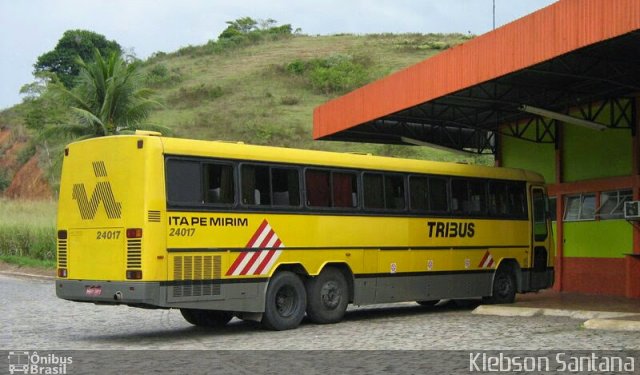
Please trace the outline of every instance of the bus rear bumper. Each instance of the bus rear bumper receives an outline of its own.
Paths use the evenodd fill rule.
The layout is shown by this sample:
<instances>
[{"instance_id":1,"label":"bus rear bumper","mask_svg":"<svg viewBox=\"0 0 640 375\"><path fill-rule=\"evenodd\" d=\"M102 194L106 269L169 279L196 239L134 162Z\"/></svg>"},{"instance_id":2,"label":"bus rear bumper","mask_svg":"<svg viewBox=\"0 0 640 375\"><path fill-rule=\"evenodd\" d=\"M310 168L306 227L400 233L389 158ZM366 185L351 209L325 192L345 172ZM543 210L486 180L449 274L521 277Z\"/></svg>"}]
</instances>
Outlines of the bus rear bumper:
<instances>
[{"instance_id":1,"label":"bus rear bumper","mask_svg":"<svg viewBox=\"0 0 640 375\"><path fill-rule=\"evenodd\" d=\"M218 288L214 288L215 283L185 282L147 282L83 280L56 279L56 294L58 298L78 302L86 302L100 304L121 304L138 307L155 308L181 308L219 310L239 312L263 312L267 281L263 279L247 282L226 283Z\"/></svg>"},{"instance_id":2,"label":"bus rear bumper","mask_svg":"<svg viewBox=\"0 0 640 375\"><path fill-rule=\"evenodd\" d=\"M160 299L160 282L114 282L90 280L72 280L56 279L56 295L60 298L73 301L82 302L89 302L107 304L128 304L158 306Z\"/></svg>"}]
</instances>

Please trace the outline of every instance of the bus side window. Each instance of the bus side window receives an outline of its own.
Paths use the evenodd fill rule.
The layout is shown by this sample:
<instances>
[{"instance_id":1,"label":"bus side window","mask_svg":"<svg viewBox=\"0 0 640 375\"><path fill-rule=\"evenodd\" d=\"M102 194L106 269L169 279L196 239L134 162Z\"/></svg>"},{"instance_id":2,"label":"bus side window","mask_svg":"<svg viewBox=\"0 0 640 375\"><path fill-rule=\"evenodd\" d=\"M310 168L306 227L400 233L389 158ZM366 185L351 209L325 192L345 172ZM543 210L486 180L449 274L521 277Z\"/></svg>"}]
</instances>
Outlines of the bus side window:
<instances>
[{"instance_id":1,"label":"bus side window","mask_svg":"<svg viewBox=\"0 0 640 375\"><path fill-rule=\"evenodd\" d=\"M410 208L413 210L427 211L429 209L428 202L429 204L429 199L428 178L415 176L410 176Z\"/></svg>"},{"instance_id":2,"label":"bus side window","mask_svg":"<svg viewBox=\"0 0 640 375\"><path fill-rule=\"evenodd\" d=\"M443 178L431 177L429 179L429 207L432 212L449 212L448 202L447 183L447 179Z\"/></svg>"},{"instance_id":3,"label":"bus side window","mask_svg":"<svg viewBox=\"0 0 640 375\"><path fill-rule=\"evenodd\" d=\"M273 194L273 198L272 200L274 205L285 206L300 206L300 195L298 170L290 168L275 168L271 168L271 175Z\"/></svg>"},{"instance_id":4,"label":"bus side window","mask_svg":"<svg viewBox=\"0 0 640 375\"><path fill-rule=\"evenodd\" d=\"M195 161L168 159L166 163L166 177L167 199L170 203L177 204L202 204L202 197L201 168L200 163Z\"/></svg>"},{"instance_id":5,"label":"bus side window","mask_svg":"<svg viewBox=\"0 0 640 375\"><path fill-rule=\"evenodd\" d=\"M385 191L385 208L390 209L405 209L405 191L404 180L403 176L399 175L389 175L384 175Z\"/></svg>"},{"instance_id":6,"label":"bus side window","mask_svg":"<svg viewBox=\"0 0 640 375\"><path fill-rule=\"evenodd\" d=\"M249 205L266 205L270 204L269 194L270 190L269 183L269 169L267 166L249 165L244 164L241 168L241 186L242 184L241 194L242 204Z\"/></svg>"},{"instance_id":7,"label":"bus side window","mask_svg":"<svg viewBox=\"0 0 640 375\"><path fill-rule=\"evenodd\" d=\"M481 214L486 213L487 204L486 185L486 181L476 180L470 180L468 184L470 199L469 205L470 207L470 212L473 214Z\"/></svg>"},{"instance_id":8,"label":"bus side window","mask_svg":"<svg viewBox=\"0 0 640 375\"><path fill-rule=\"evenodd\" d=\"M230 204L234 204L234 185L233 166L220 164L206 163L204 166L204 179L205 183L204 190L205 192L204 203Z\"/></svg>"},{"instance_id":9,"label":"bus side window","mask_svg":"<svg viewBox=\"0 0 640 375\"><path fill-rule=\"evenodd\" d=\"M463 213L468 213L470 210L469 193L467 180L459 179L451 179L451 208L453 212L458 214Z\"/></svg>"},{"instance_id":10,"label":"bus side window","mask_svg":"<svg viewBox=\"0 0 640 375\"><path fill-rule=\"evenodd\" d=\"M333 207L344 208L353 208L358 206L357 198L357 181L355 173L336 172L332 172L332 187Z\"/></svg>"},{"instance_id":11,"label":"bus side window","mask_svg":"<svg viewBox=\"0 0 640 375\"><path fill-rule=\"evenodd\" d=\"M331 207L330 175L329 171L309 169L305 171L305 181L306 189L307 205L311 207Z\"/></svg>"},{"instance_id":12,"label":"bus side window","mask_svg":"<svg viewBox=\"0 0 640 375\"><path fill-rule=\"evenodd\" d=\"M508 214L507 205L507 187L504 182L496 181L491 181L489 184L489 214L499 216L504 216Z\"/></svg>"},{"instance_id":13,"label":"bus side window","mask_svg":"<svg viewBox=\"0 0 640 375\"><path fill-rule=\"evenodd\" d=\"M363 177L364 197L364 204L365 208L369 208L378 209L384 208L384 197L383 176L380 174L364 173Z\"/></svg>"},{"instance_id":14,"label":"bus side window","mask_svg":"<svg viewBox=\"0 0 640 375\"><path fill-rule=\"evenodd\" d=\"M526 216L527 212L526 205L527 205L525 193L525 189L524 185L512 183L507 185L508 209L509 215L517 216L522 217Z\"/></svg>"}]
</instances>

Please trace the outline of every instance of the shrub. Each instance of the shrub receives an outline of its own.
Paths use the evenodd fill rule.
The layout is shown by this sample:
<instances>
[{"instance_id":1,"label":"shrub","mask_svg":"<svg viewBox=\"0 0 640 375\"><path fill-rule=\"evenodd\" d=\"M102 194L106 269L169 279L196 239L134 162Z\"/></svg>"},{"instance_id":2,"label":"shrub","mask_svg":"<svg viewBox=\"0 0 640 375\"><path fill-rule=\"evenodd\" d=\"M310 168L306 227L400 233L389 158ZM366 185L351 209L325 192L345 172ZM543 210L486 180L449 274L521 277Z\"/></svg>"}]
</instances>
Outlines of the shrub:
<instances>
[{"instance_id":1,"label":"shrub","mask_svg":"<svg viewBox=\"0 0 640 375\"><path fill-rule=\"evenodd\" d=\"M5 169L0 169L0 192L2 192L8 188L11 183L11 178L8 171Z\"/></svg>"},{"instance_id":2,"label":"shrub","mask_svg":"<svg viewBox=\"0 0 640 375\"><path fill-rule=\"evenodd\" d=\"M169 70L166 65L162 64L157 64L151 68L147 74L146 81L148 85L157 87L162 86L170 86L175 84L181 81L182 79L181 75L178 69Z\"/></svg>"},{"instance_id":3,"label":"shrub","mask_svg":"<svg viewBox=\"0 0 640 375\"><path fill-rule=\"evenodd\" d=\"M285 96L281 98L281 104L286 105L296 105L300 103L300 99L298 97L292 96Z\"/></svg>"},{"instance_id":4,"label":"shrub","mask_svg":"<svg viewBox=\"0 0 640 375\"><path fill-rule=\"evenodd\" d=\"M35 155L36 151L36 146L34 142L29 142L25 147L21 149L16 158L18 165L23 165L25 164Z\"/></svg>"},{"instance_id":5,"label":"shrub","mask_svg":"<svg viewBox=\"0 0 640 375\"><path fill-rule=\"evenodd\" d=\"M200 102L213 100L224 95L224 91L222 87L218 86L208 86L203 83L197 86L185 88L186 87L181 87L178 92L169 97L168 102L173 105L189 108L198 105Z\"/></svg>"},{"instance_id":6,"label":"shrub","mask_svg":"<svg viewBox=\"0 0 640 375\"><path fill-rule=\"evenodd\" d=\"M371 56L363 55L356 56L340 54L336 54L323 58L317 58L306 61L297 59L285 65L283 70L290 75L303 76L307 79L309 85L315 90L326 94L341 93L349 91L361 86L369 82L371 78L368 69L372 64Z\"/></svg>"}]
</instances>

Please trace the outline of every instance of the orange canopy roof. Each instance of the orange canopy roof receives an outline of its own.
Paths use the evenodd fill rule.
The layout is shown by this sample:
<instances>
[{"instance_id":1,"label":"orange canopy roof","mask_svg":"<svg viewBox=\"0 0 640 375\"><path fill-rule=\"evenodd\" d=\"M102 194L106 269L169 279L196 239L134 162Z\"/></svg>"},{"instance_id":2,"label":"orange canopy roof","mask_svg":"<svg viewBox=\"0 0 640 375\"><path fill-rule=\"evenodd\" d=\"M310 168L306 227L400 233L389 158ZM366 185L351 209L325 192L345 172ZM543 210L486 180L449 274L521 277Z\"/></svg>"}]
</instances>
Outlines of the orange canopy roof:
<instances>
[{"instance_id":1,"label":"orange canopy roof","mask_svg":"<svg viewBox=\"0 0 640 375\"><path fill-rule=\"evenodd\" d=\"M362 132L362 139L353 130L359 126L376 122L407 110L448 96L526 69L554 59L580 49L631 33L637 41L640 27L640 0L561 0L547 7L402 70L319 106L314 111L314 138L359 141L385 141ZM525 96L521 95L510 101L489 103L484 109L501 104L504 111L512 110L504 104L516 105ZM625 48L626 53L635 54L634 65L637 72L638 49ZM592 83L603 83L601 71L590 78ZM577 85L574 78L571 82L556 81L554 88L560 85ZM528 72L530 85L539 80ZM491 123L506 118L498 113ZM592 86L593 92L602 91L602 86ZM477 97L475 102L468 102L467 108L480 101ZM563 73L556 70L553 76L561 77ZM428 121L427 110L421 110ZM572 73L575 78L584 73ZM441 106L452 102L441 101ZM517 81L508 83L516 87ZM375 126L385 126L382 121ZM577 67L582 62L574 61ZM451 116L453 123L457 115ZM549 105L554 105L549 98ZM566 72L565 78L571 76Z\"/></svg>"}]
</instances>

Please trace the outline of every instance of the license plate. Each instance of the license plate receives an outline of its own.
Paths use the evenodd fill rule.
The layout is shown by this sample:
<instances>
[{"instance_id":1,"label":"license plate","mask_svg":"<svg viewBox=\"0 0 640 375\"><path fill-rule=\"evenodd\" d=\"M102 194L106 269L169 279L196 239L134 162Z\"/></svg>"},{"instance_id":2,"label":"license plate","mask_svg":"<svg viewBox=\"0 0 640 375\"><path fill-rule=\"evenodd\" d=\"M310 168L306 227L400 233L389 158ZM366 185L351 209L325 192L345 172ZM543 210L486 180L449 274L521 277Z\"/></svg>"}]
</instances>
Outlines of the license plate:
<instances>
[{"instance_id":1,"label":"license plate","mask_svg":"<svg viewBox=\"0 0 640 375\"><path fill-rule=\"evenodd\" d=\"M101 295L102 293L102 291L101 286L86 286L85 289L85 295L91 297L97 297Z\"/></svg>"}]
</instances>

